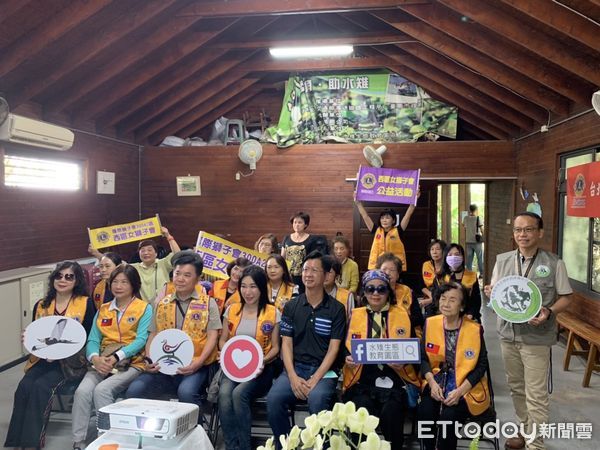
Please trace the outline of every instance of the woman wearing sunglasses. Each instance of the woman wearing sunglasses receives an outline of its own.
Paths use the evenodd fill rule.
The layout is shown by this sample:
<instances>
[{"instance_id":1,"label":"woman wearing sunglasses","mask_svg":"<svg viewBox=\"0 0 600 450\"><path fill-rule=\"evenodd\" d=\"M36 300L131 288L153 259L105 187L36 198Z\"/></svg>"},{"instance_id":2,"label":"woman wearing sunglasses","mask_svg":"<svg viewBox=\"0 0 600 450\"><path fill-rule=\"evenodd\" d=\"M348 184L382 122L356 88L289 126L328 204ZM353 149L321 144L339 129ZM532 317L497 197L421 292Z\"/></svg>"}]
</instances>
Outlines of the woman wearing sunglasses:
<instances>
[{"instance_id":1,"label":"woman wearing sunglasses","mask_svg":"<svg viewBox=\"0 0 600 450\"><path fill-rule=\"evenodd\" d=\"M380 426L385 439L391 442L391 449L396 450L402 449L404 436L403 426L407 400L405 386L410 383L420 388L420 380L414 367L410 365L390 363L386 364L357 364L351 354L351 339L367 339L409 338L415 336L411 321L406 309L396 303L395 295L387 275L382 270L372 270L365 273L362 279L364 293L363 300L365 306L353 309L346 340L346 354L343 372L344 401L353 401L357 408L364 407L373 415L380 417Z\"/></svg>"},{"instance_id":2,"label":"woman wearing sunglasses","mask_svg":"<svg viewBox=\"0 0 600 450\"><path fill-rule=\"evenodd\" d=\"M44 425L47 420L46 412L54 397L54 392L67 380L63 367L64 361L53 361L40 359L31 354L25 366L25 375L20 382L14 396L14 404L8 432L4 446L21 449L36 449L44 446ZM87 296L87 288L83 271L79 263L66 261L58 264L49 276L48 289L46 296L35 304L32 317L36 320L48 316L58 315L78 320L89 333L92 324L95 311L93 300Z\"/></svg>"},{"instance_id":3,"label":"woman wearing sunglasses","mask_svg":"<svg viewBox=\"0 0 600 450\"><path fill-rule=\"evenodd\" d=\"M476 416L485 412L490 407L490 394L486 374L488 363L482 328L478 323L464 318L466 303L466 289L460 283L452 282L442 285L437 292L437 300L441 314L431 317L426 320L423 338L421 344L421 373L426 382L421 398L419 409L419 421L462 421L468 416ZM446 429L451 431L445 434L439 429L433 432L434 437L422 440L426 450L438 449L443 450L456 449L457 440L453 424Z\"/></svg>"}]
</instances>

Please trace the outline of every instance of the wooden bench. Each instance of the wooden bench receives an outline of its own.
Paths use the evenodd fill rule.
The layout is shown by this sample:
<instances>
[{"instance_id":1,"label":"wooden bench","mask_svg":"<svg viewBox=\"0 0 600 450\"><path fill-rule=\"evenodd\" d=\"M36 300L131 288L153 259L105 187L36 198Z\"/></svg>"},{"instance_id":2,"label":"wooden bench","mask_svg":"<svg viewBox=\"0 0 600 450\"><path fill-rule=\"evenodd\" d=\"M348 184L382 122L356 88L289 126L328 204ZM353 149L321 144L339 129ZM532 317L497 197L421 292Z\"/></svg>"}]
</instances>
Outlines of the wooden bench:
<instances>
[{"instance_id":1,"label":"wooden bench","mask_svg":"<svg viewBox=\"0 0 600 450\"><path fill-rule=\"evenodd\" d=\"M600 329L578 318L573 314L569 312L562 312L557 316L557 320L560 327L568 330L567 346L564 361L564 370L568 372L571 356L574 355L582 355L587 356L587 361L582 384L583 387L589 387L592 371L596 370L600 370L600 365L597 360L598 350L600 347ZM581 340L586 341L589 346L588 350L583 346Z\"/></svg>"}]
</instances>

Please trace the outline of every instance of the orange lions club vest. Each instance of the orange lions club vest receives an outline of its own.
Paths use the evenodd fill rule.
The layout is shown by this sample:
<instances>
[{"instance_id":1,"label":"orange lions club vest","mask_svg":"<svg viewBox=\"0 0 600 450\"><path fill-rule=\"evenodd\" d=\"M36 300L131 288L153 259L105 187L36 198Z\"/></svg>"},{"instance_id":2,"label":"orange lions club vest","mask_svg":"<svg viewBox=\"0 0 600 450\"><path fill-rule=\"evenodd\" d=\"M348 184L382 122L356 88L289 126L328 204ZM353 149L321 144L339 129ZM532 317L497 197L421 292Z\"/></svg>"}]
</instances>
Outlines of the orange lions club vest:
<instances>
[{"instance_id":1,"label":"orange lions club vest","mask_svg":"<svg viewBox=\"0 0 600 450\"><path fill-rule=\"evenodd\" d=\"M455 368L456 386L461 386L469 373L476 367L481 349L481 326L477 323L466 318L463 318L458 337L456 352ZM428 359L434 375L438 373L442 364L445 360L445 346L444 315L437 315L427 319L425 327L425 339L426 355ZM480 415L490 407L490 393L487 378L485 375L464 397L471 415Z\"/></svg>"},{"instance_id":2,"label":"orange lions club vest","mask_svg":"<svg viewBox=\"0 0 600 450\"><path fill-rule=\"evenodd\" d=\"M471 292L473 286L477 281L477 273L469 270L465 269L463 273L463 277L460 281L461 285L466 288L468 292ZM451 282L451 275L446 275L444 278L444 282Z\"/></svg>"},{"instance_id":3,"label":"orange lions club vest","mask_svg":"<svg viewBox=\"0 0 600 450\"><path fill-rule=\"evenodd\" d=\"M137 336L137 331L140 320L144 314L149 304L145 301L139 298L135 298L122 314L119 321L117 311L109 309L112 302L102 304L97 314L96 324L103 337L100 346L100 353L108 346L112 344L122 344L125 346L132 343ZM131 358L131 366L140 370L144 369L145 365L143 358L144 356L144 350Z\"/></svg>"},{"instance_id":4,"label":"orange lions club vest","mask_svg":"<svg viewBox=\"0 0 600 450\"><path fill-rule=\"evenodd\" d=\"M176 326L176 312L175 293L165 297L156 304L156 331L159 332L168 329L179 328L189 336L194 346L194 357L199 357L201 354L207 341L207 328L209 320L209 305L210 297L205 293L203 288L197 285L195 288L199 298L191 300L184 319L183 325L179 327ZM204 365L208 365L217 359L217 348L216 347L206 360Z\"/></svg>"},{"instance_id":5,"label":"orange lions club vest","mask_svg":"<svg viewBox=\"0 0 600 450\"><path fill-rule=\"evenodd\" d=\"M88 297L84 296L79 296L74 298L70 301L64 314L64 317L68 317L76 320L81 324L83 324L87 306ZM39 300L37 304L35 320L45 317L55 315L55 299L53 299L47 308L43 308L42 305L43 300ZM39 361L39 358L33 355L30 355L24 369L26 371Z\"/></svg>"},{"instance_id":6,"label":"orange lions club vest","mask_svg":"<svg viewBox=\"0 0 600 450\"><path fill-rule=\"evenodd\" d=\"M409 317L406 311L403 307L396 305L391 305L388 314L386 325L386 334L387 338L411 338L411 325ZM351 351L351 338L365 339L369 337L368 328L368 313L366 307L360 307L353 310L346 339L346 348ZM352 368L344 364L343 373L343 389L346 390L356 383L360 378L363 365L356 365ZM400 369L393 370L404 380L418 387L421 387L421 381L412 365L405 365Z\"/></svg>"},{"instance_id":7,"label":"orange lions club vest","mask_svg":"<svg viewBox=\"0 0 600 450\"><path fill-rule=\"evenodd\" d=\"M403 272L407 270L405 250L403 243L400 238L397 228L393 227L386 235L382 227L378 227L374 237L369 258L368 266L368 270L376 269L376 262L378 257L387 252L391 252L401 260L403 267L402 266Z\"/></svg>"},{"instance_id":8,"label":"orange lions club vest","mask_svg":"<svg viewBox=\"0 0 600 450\"><path fill-rule=\"evenodd\" d=\"M272 346L271 337L274 328L276 324L276 320L277 308L273 305L269 304L260 314L258 318L257 323L255 338L262 348L264 356L270 351ZM230 306L228 317L229 336L231 337L235 336L242 318L241 309L242 311L242 303L235 303Z\"/></svg>"},{"instance_id":9,"label":"orange lions club vest","mask_svg":"<svg viewBox=\"0 0 600 450\"><path fill-rule=\"evenodd\" d=\"M274 304L274 305L282 314L285 304L290 301L293 295L294 291L294 285L287 284L282 282L278 291ZM272 287L270 282L268 282L268 288L267 292L270 294L272 291Z\"/></svg>"},{"instance_id":10,"label":"orange lions club vest","mask_svg":"<svg viewBox=\"0 0 600 450\"><path fill-rule=\"evenodd\" d=\"M98 310L99 310L101 305L103 304L105 295L106 293L106 287L107 285L106 280L102 279L98 283L94 289L93 296L93 300L97 311Z\"/></svg>"},{"instance_id":11,"label":"orange lions club vest","mask_svg":"<svg viewBox=\"0 0 600 450\"><path fill-rule=\"evenodd\" d=\"M347 315L353 310L354 305L350 305L349 303L349 299L350 291L347 289L337 287L336 294L336 300L341 303L344 307Z\"/></svg>"},{"instance_id":12,"label":"orange lions club vest","mask_svg":"<svg viewBox=\"0 0 600 450\"><path fill-rule=\"evenodd\" d=\"M422 277L425 285L428 289L433 286L436 276L435 266L432 261L424 261L422 268Z\"/></svg>"},{"instance_id":13,"label":"orange lions club vest","mask_svg":"<svg viewBox=\"0 0 600 450\"><path fill-rule=\"evenodd\" d=\"M227 289L230 279L224 280L218 280L214 282L212 291L213 297L218 305L220 314L222 314L226 306L236 303L240 303L241 299L240 298L239 289L234 293L227 299L227 304L225 299L227 293Z\"/></svg>"}]
</instances>

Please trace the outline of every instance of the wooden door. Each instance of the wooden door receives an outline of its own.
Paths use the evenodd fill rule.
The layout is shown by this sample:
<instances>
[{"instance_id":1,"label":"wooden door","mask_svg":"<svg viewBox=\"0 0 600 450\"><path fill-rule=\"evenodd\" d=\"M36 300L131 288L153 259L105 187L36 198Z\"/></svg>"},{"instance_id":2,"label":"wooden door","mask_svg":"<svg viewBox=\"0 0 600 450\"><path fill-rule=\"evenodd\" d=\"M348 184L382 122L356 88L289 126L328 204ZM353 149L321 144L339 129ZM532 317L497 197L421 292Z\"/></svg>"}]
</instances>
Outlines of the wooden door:
<instances>
[{"instance_id":1,"label":"wooden door","mask_svg":"<svg viewBox=\"0 0 600 450\"><path fill-rule=\"evenodd\" d=\"M403 242L405 247L407 262L407 269L403 277L403 282L414 288L420 285L422 263L427 259L426 250L430 240L436 237L437 231L437 181L420 181L421 195L409 224L403 235ZM368 230L355 205L353 217L353 253L362 275L367 268L370 251L374 235ZM372 202L365 202L364 206L369 215L377 225L379 216L382 209L391 207L398 213L401 219L407 209L407 205L394 205L386 203Z\"/></svg>"}]
</instances>

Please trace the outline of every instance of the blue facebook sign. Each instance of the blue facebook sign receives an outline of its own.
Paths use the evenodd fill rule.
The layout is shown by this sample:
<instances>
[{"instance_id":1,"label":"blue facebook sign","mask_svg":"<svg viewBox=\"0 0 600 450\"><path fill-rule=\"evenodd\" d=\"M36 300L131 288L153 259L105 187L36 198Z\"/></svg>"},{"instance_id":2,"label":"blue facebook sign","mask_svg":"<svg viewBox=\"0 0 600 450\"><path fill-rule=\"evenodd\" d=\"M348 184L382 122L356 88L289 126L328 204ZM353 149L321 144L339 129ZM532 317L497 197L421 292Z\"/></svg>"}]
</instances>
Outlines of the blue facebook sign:
<instances>
[{"instance_id":1,"label":"blue facebook sign","mask_svg":"<svg viewBox=\"0 0 600 450\"><path fill-rule=\"evenodd\" d=\"M409 338L407 339L351 339L351 352L354 362L360 364L379 364L396 363L403 364L420 363L420 347L418 338Z\"/></svg>"}]
</instances>

